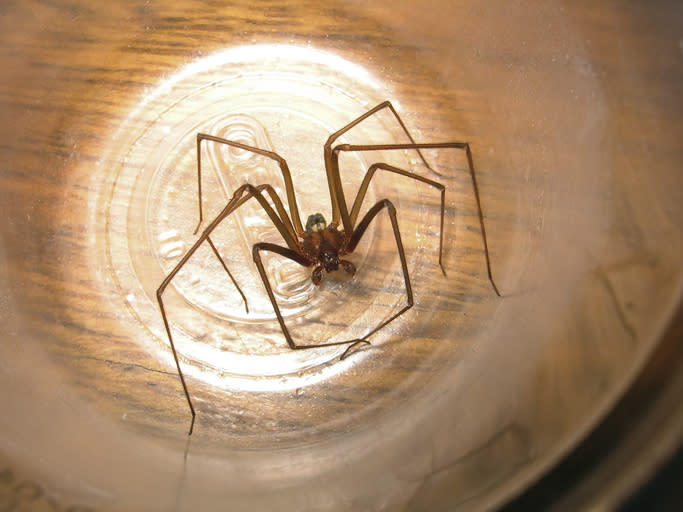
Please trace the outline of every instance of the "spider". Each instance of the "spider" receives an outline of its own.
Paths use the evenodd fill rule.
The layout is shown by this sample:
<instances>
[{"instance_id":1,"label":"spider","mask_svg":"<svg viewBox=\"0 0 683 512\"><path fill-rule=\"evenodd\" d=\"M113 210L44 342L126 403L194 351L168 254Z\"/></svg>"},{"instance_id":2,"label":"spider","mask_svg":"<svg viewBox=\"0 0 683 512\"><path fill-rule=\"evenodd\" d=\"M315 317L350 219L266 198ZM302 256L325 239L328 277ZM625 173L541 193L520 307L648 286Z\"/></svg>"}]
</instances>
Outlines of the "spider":
<instances>
[{"instance_id":1,"label":"spider","mask_svg":"<svg viewBox=\"0 0 683 512\"><path fill-rule=\"evenodd\" d=\"M193 430L196 414L178 358L162 296L171 281L203 243L207 242L240 294L248 311L246 298L210 237L213 229L252 197L258 202L283 238L286 247L262 241L253 245L253 259L284 336L290 348L294 350L339 345L349 345L340 358L345 357L353 347L361 343L369 343L368 338L404 313L413 306L413 294L395 206L387 199L381 199L358 221L359 212L370 182L377 171L392 173L416 180L439 190L441 195L439 241L439 266L445 276L442 262L445 186L438 182L385 163L374 163L368 168L350 210L343 191L338 162L340 152L415 150L426 167L431 170L420 150L451 148L463 150L467 158L478 214L489 281L496 295L501 296L492 276L484 222L470 146L467 142L416 143L390 101L384 101L329 136L324 146L324 164L331 202L332 220L328 223L320 212L309 216L304 227L300 219L295 192L287 162L277 153L207 134L198 133L196 138L199 205L199 221L194 231L195 235L203 222L201 179L201 142L206 141L227 145L271 159L278 164L284 182L289 213L273 187L269 184L253 185L247 183L238 188L222 210L210 223L159 286L156 294L163 321L186 399L192 416L189 435ZM386 211L391 223L405 283L406 303L403 307L359 339L302 345L295 344L284 321L261 259L261 252L272 252L306 267L312 267L311 280L319 286L325 273L341 270L351 277L357 272L354 264L342 257L354 252L370 224L381 211ZM388 109L401 127L410 142L398 144L333 144L346 132L383 109Z\"/></svg>"}]
</instances>

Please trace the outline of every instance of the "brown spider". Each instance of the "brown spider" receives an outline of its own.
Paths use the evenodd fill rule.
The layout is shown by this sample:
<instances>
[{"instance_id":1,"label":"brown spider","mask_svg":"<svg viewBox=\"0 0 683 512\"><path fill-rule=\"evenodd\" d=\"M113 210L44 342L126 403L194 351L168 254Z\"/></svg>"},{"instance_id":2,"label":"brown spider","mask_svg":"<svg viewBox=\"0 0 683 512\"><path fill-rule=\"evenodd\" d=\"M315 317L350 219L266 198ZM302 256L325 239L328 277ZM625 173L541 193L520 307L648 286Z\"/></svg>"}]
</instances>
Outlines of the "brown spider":
<instances>
[{"instance_id":1,"label":"brown spider","mask_svg":"<svg viewBox=\"0 0 683 512\"><path fill-rule=\"evenodd\" d=\"M496 294L500 296L492 276L483 217L470 147L465 142L416 143L391 103L385 101L354 120L330 136L324 146L324 161L332 208L332 221L328 224L320 213L309 216L304 229L301 222L290 171L285 160L276 153L203 133L197 134L197 163L199 206L199 221L195 233L203 222L201 180L201 142L205 140L227 145L258 154L273 160L279 165L285 185L289 214L273 187L267 183L257 186L246 184L238 188L223 209L207 227L158 288L157 299L185 395L191 412L192 418L189 435L192 431L196 415L180 365L162 298L164 290L202 243L207 242L241 295L248 311L246 297L233 277L210 237L214 229L227 217L252 197L256 199L284 239L286 247L266 242L256 243L253 247L253 258L287 343L292 350L338 345L349 345L340 358L345 358L351 348L360 343L369 343L367 338L397 318L413 306L413 296L406 259L394 205L387 199L380 200L357 222L360 208L372 177L379 170L397 174L422 182L438 189L441 194L439 264L444 274L442 259L445 188L442 184L388 164L378 163L371 165L365 175L350 211L343 192L338 163L339 153L384 150L416 150L425 166L430 168L419 149L460 148L466 152L477 207L489 280ZM312 267L312 282L319 286L325 272L335 272L341 267L350 277L356 273L355 265L341 257L354 252L369 225L383 208L389 215L401 263L406 292L406 306L359 339L304 345L298 345L294 342L284 321L261 260L261 251L272 252L307 267ZM346 132L384 108L390 109L411 143L362 145L340 144L333 147L334 142Z\"/></svg>"}]
</instances>

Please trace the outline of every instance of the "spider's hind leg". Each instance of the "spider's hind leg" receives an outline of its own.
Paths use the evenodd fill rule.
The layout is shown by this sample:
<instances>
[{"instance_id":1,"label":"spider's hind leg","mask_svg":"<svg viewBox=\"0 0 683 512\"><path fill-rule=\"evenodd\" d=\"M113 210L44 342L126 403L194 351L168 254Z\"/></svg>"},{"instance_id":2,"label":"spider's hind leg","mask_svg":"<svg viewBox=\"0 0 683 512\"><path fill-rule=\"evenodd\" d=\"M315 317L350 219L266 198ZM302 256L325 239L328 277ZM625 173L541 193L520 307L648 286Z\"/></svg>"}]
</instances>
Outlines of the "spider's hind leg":
<instances>
[{"instance_id":1,"label":"spider's hind leg","mask_svg":"<svg viewBox=\"0 0 683 512\"><path fill-rule=\"evenodd\" d=\"M196 137L197 167L197 180L199 220L193 234L198 232L203 220L202 183L201 173L202 169L201 146L202 141L212 142L229 146L260 155L276 162L280 168L286 191L287 200L294 230L298 233L303 231L300 219L297 202L290 171L287 163L281 156L274 152L247 145L242 143L203 133L198 133Z\"/></svg>"},{"instance_id":2,"label":"spider's hind leg","mask_svg":"<svg viewBox=\"0 0 683 512\"><path fill-rule=\"evenodd\" d=\"M369 144L363 145L341 144L335 147L332 151L332 157L331 162L334 169L334 173L339 177L338 161L337 154L340 152L356 152L402 150L437 149L454 149L463 150L466 154L473 191L475 197L487 271L489 281L496 295L500 297L501 295L493 278L484 219L472 154L469 143L465 142L447 142L443 143L421 143L399 144ZM349 224L352 224L351 220L353 214L356 209L355 203L351 214L342 209L342 220L346 214ZM423 180L415 175L411 175L416 179ZM366 181L370 179L366 174ZM407 175L412 173L402 172Z\"/></svg>"},{"instance_id":3,"label":"spider's hind leg","mask_svg":"<svg viewBox=\"0 0 683 512\"><path fill-rule=\"evenodd\" d=\"M440 216L439 239L439 251L438 262L444 277L446 274L442 261L444 220L445 208L445 186L438 182L388 164L382 163L375 163L369 167L359 189L351 209L350 216L352 225L355 225L359 212L368 189L369 185L377 170L386 171L410 178L435 188L440 191Z\"/></svg>"},{"instance_id":4,"label":"spider's hind leg","mask_svg":"<svg viewBox=\"0 0 683 512\"><path fill-rule=\"evenodd\" d=\"M211 248L237 290L241 296L244 303L246 313L249 313L248 301L245 295L233 275L230 271L222 256L209 236L207 236L206 239Z\"/></svg>"},{"instance_id":5,"label":"spider's hind leg","mask_svg":"<svg viewBox=\"0 0 683 512\"><path fill-rule=\"evenodd\" d=\"M388 109L393 115L411 144L415 146L415 141L398 113L389 100L385 101L372 108L329 136L324 146L325 165L332 207L332 224L336 226L341 223L347 236L350 236L353 230L353 224L350 220L339 173L339 167L336 158L336 153L333 149L333 145L341 136L366 120L384 109ZM419 148L415 148L420 158L426 167L431 169Z\"/></svg>"}]
</instances>

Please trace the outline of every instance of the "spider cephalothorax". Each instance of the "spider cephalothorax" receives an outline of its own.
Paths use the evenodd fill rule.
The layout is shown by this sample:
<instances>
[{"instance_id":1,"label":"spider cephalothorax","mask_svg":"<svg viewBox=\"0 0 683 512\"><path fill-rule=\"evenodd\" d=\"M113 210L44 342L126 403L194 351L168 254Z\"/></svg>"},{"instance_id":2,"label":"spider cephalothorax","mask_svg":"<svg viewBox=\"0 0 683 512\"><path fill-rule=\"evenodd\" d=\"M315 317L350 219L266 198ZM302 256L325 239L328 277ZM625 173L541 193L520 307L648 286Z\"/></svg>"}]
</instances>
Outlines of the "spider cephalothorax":
<instances>
[{"instance_id":1,"label":"spider cephalothorax","mask_svg":"<svg viewBox=\"0 0 683 512\"><path fill-rule=\"evenodd\" d=\"M306 225L306 230L303 236L303 253L315 267L312 273L312 280L315 285L320 285L323 274L323 269L328 273L338 270L340 264L344 270L351 278L356 272L355 266L349 261L339 258L346 254L346 238L343 232L339 231L334 224L328 225L321 213L309 216Z\"/></svg>"},{"instance_id":2,"label":"spider cephalothorax","mask_svg":"<svg viewBox=\"0 0 683 512\"><path fill-rule=\"evenodd\" d=\"M258 202L282 237L285 246L267 242L256 243L252 248L253 259L287 343L291 349L307 349L340 345L348 346L342 358L356 345L370 342L366 339L413 307L413 296L406 257L399 230L396 209L389 199L381 199L360 216L361 210L370 182L377 171L411 179L439 190L441 195L441 214L438 264L445 275L442 260L445 188L441 183L386 163L374 163L367 169L354 200L347 203L340 175L338 156L343 152L415 151L425 167L434 174L420 150L455 149L465 151L476 201L489 280L496 294L500 295L492 278L483 219L469 144L464 142L416 143L390 102L385 101L354 120L330 136L324 146L325 172L331 200L332 219L329 225L320 213L309 216L304 230L300 218L291 174L286 160L274 152L207 134L197 134L197 167L199 202L199 220L195 234L202 223L201 158L200 143L204 141L227 145L272 160L279 166L285 188L288 209L274 187L266 183L256 186L246 183L238 188L221 212L216 216L157 289L157 300L187 401L192 415L190 434L194 425L195 413L176 351L162 296L167 286L204 242L208 243L242 297L248 313L247 299L211 239L212 231L227 217L252 198ZM306 267L313 267L312 282L319 286L324 272L335 272L341 267L350 277L355 274L356 266L340 257L353 253L367 229L380 212L386 212L390 220L405 284L406 302L403 307L382 319L361 338L341 341L322 340L312 344L297 344L292 337L283 317L261 258L261 252L270 252ZM389 110L403 130L409 142L394 144L334 144L343 134L383 109Z\"/></svg>"}]
</instances>

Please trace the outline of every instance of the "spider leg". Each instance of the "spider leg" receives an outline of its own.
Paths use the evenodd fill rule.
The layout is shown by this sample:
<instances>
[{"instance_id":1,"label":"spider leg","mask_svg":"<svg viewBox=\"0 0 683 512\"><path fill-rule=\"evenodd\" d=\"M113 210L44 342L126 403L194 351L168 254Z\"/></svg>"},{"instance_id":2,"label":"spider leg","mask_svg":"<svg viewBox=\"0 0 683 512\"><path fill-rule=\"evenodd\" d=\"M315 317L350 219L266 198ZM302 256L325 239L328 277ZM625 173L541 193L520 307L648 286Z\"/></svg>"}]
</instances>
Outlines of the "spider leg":
<instances>
[{"instance_id":1,"label":"spider leg","mask_svg":"<svg viewBox=\"0 0 683 512\"><path fill-rule=\"evenodd\" d=\"M287 243L290 247L294 248L298 247L298 239L297 234L287 213L282 202L277 193L271 185L267 184L263 184L254 188L261 192L267 192L277 213L275 218L269 213L275 225L280 232ZM232 210L237 208L252 197L249 193L238 198ZM258 198L257 198L265 209L265 204ZM237 196L240 190L239 188L233 196ZM282 222L276 222L276 217ZM265 212L268 213L268 208Z\"/></svg>"},{"instance_id":2,"label":"spider leg","mask_svg":"<svg viewBox=\"0 0 683 512\"><path fill-rule=\"evenodd\" d=\"M206 240L210 246L214 253L226 272L243 299L244 304L246 313L249 313L248 302L241 288L228 268L227 265L213 242L210 237L207 236Z\"/></svg>"},{"instance_id":3,"label":"spider leg","mask_svg":"<svg viewBox=\"0 0 683 512\"><path fill-rule=\"evenodd\" d=\"M412 290L404 248L402 242L397 219L395 206L387 199L383 199L376 203L365 215L359 223L352 235L347 246L347 252L353 252L360 241L369 225L375 218L378 213L385 207L390 218L401 263L406 291L407 304L400 310L364 336L367 338L394 320L412 307L414 303Z\"/></svg>"},{"instance_id":4,"label":"spider leg","mask_svg":"<svg viewBox=\"0 0 683 512\"><path fill-rule=\"evenodd\" d=\"M382 170L408 177L429 185L439 190L441 197L440 220L440 227L439 260L439 265L444 275L446 275L442 262L443 232L444 224L445 200L445 186L440 183L385 163L376 163L370 166L360 186L352 207L350 214L351 223L355 225L357 218L371 180L377 170Z\"/></svg>"},{"instance_id":5,"label":"spider leg","mask_svg":"<svg viewBox=\"0 0 683 512\"><path fill-rule=\"evenodd\" d=\"M444 143L427 143L393 144L359 145L343 144L339 145L334 148L331 155L331 161L337 176L339 175L338 164L338 156L339 152L390 150L416 150L420 148L425 149L460 149L465 151L467 157L469 170L474 193L481 232L488 277L492 287L497 296L501 296L497 286L493 278L492 273L484 219L473 160L472 153L468 142L446 142ZM352 218L347 214L350 223ZM443 209L442 211L442 223L443 221ZM344 214L342 210L342 219Z\"/></svg>"},{"instance_id":6,"label":"spider leg","mask_svg":"<svg viewBox=\"0 0 683 512\"><path fill-rule=\"evenodd\" d=\"M273 188L267 184L256 186L256 189L260 192L267 191L281 219L285 219L289 237L295 237L293 229L286 212L279 197ZM238 291L242 297L245 307L246 312L249 313L248 302L238 283L228 268L227 265L210 237L206 239L214 253ZM250 199L252 195L248 194L243 196L234 204L233 211ZM286 240L285 233L282 233Z\"/></svg>"},{"instance_id":7,"label":"spider leg","mask_svg":"<svg viewBox=\"0 0 683 512\"><path fill-rule=\"evenodd\" d=\"M293 225L294 235L303 232L303 227L301 222L291 175L289 168L285 160L275 152L265 150L234 141L232 141L219 137L202 133L198 133L196 138L197 156L198 201L199 205L199 220L194 232L196 234L203 221L202 194L201 165L201 142L204 140L227 145L258 154L271 159L277 162L281 171L285 186L288 204Z\"/></svg>"},{"instance_id":8,"label":"spider leg","mask_svg":"<svg viewBox=\"0 0 683 512\"><path fill-rule=\"evenodd\" d=\"M348 216L339 174L339 168L332 160L332 146L335 141L345 133L365 120L383 109L388 108L391 112L411 143L415 145L415 141L409 132L406 126L393 106L390 101L384 101L363 114L346 125L339 130L330 135L324 146L325 165L332 204L333 223L338 225L341 219L346 235L350 236L353 230L353 226L348 223ZM427 162L419 148L415 148L420 158L426 167L430 168Z\"/></svg>"},{"instance_id":9,"label":"spider leg","mask_svg":"<svg viewBox=\"0 0 683 512\"><path fill-rule=\"evenodd\" d=\"M207 240L227 272L227 267L209 237L213 231L221 222L249 199L253 197L259 202L273 223L290 247L289 251L296 254L296 249L298 245L296 238L292 238L284 223L262 194L262 189L272 193L271 197L278 197L269 185L262 185L258 187L249 184L245 184L237 189L233 196L224 208L208 226L163 281L157 290L156 295L165 328L181 382L191 413L192 419L188 435L192 435L196 414L180 364L175 346L162 296L168 285L202 244ZM232 279L243 297L242 291Z\"/></svg>"},{"instance_id":10,"label":"spider leg","mask_svg":"<svg viewBox=\"0 0 683 512\"><path fill-rule=\"evenodd\" d=\"M301 253L285 247L270 243L263 242L253 245L253 258L279 323L284 336L290 348L295 350L300 349L307 349L352 344L349 348L359 343L370 343L366 340L360 339L315 344L301 345L297 345L294 341L285 323L281 313L261 259L261 251L272 252L296 262L305 267L310 267L313 263L310 261ZM342 359L346 356L348 349L342 354Z\"/></svg>"}]
</instances>

